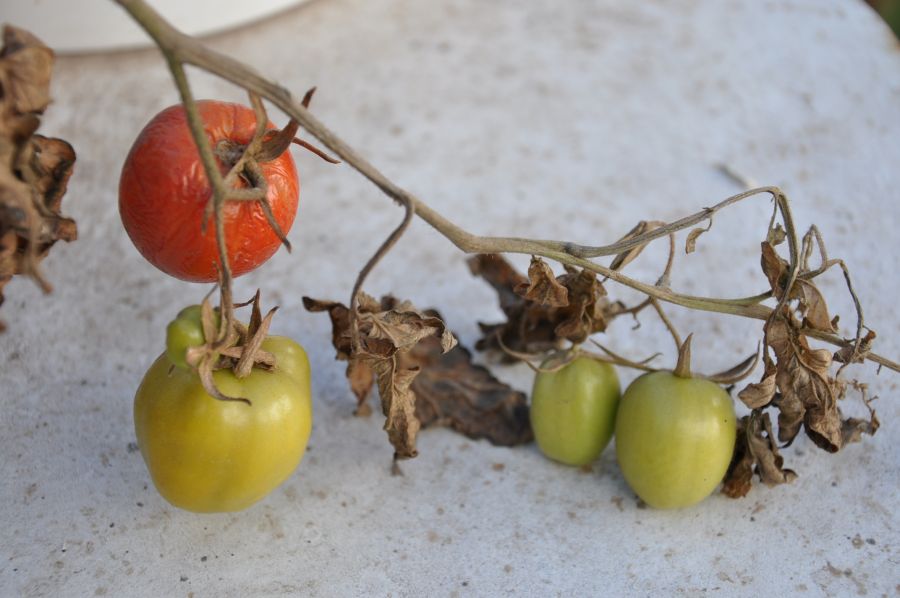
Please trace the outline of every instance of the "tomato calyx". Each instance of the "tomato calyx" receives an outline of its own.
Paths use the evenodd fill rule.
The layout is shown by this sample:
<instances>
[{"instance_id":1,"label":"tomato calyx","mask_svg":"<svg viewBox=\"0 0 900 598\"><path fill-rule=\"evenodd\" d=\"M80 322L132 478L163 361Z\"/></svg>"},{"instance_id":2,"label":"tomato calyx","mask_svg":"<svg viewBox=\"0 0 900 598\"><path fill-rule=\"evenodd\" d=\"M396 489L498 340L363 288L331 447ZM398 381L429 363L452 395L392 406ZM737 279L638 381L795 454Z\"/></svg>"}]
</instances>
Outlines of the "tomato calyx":
<instances>
[{"instance_id":1,"label":"tomato calyx","mask_svg":"<svg viewBox=\"0 0 900 598\"><path fill-rule=\"evenodd\" d=\"M259 130L249 144L241 144L228 140L222 140L215 149L215 153L222 163L232 170L242 158L246 158L248 163L254 163L259 164L274 160L283 154L294 143L316 155L325 161L334 164L339 164L340 160L332 157L319 148L297 137L296 134L299 128L299 122L292 118L281 130ZM308 108L317 87L313 87L307 91L301 103L304 108ZM257 111L265 115L264 109Z\"/></svg>"},{"instance_id":2,"label":"tomato calyx","mask_svg":"<svg viewBox=\"0 0 900 598\"><path fill-rule=\"evenodd\" d=\"M276 368L276 359L274 354L261 348L267 337L270 325L278 307L273 308L263 317L260 307L260 294L258 290L256 294L249 302L234 305L238 307L252 305L250 322L246 325L234 319L229 324L228 319L218 318L207 297L201 305L201 322L205 343L188 348L185 354L185 361L189 367L196 371L206 392L218 400L243 402L251 406L251 400L241 397L232 397L224 394L216 387L213 376L214 371L226 369L231 370L239 380L248 377L255 368L273 372Z\"/></svg>"},{"instance_id":3,"label":"tomato calyx","mask_svg":"<svg viewBox=\"0 0 900 598\"><path fill-rule=\"evenodd\" d=\"M299 126L299 122L292 118L281 130L267 130L268 118L263 103L257 95L251 94L251 102L257 117L257 127L249 143L243 144L227 139L222 140L212 149L217 159L227 172L225 184L229 194L226 200L235 201L254 201L259 203L270 227L284 247L290 252L292 246L275 218L268 197L268 185L260 165L276 160L286 152L292 143L299 145L329 163L337 164L341 161L333 158L317 147L296 137ZM212 194L206 204L202 226L204 233L208 222L212 220L215 211L214 198ZM308 108L316 88L312 87L305 95L301 103L304 108Z\"/></svg>"},{"instance_id":4,"label":"tomato calyx","mask_svg":"<svg viewBox=\"0 0 900 598\"><path fill-rule=\"evenodd\" d=\"M727 370L713 374L706 375L693 373L691 369L691 343L693 335L691 333L679 347L678 358L675 369L671 372L678 378L702 378L726 387L733 385L749 376L755 368L760 358L760 348L741 362Z\"/></svg>"}]
</instances>

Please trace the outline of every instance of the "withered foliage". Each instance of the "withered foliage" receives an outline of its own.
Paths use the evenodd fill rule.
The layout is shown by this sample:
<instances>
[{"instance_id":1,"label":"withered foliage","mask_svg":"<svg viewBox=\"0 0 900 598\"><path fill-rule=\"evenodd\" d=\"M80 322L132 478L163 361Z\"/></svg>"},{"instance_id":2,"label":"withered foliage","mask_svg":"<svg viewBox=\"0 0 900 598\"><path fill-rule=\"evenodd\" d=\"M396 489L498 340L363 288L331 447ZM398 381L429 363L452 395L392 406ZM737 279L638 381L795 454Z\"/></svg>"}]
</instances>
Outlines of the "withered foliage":
<instances>
[{"instance_id":1,"label":"withered foliage","mask_svg":"<svg viewBox=\"0 0 900 598\"><path fill-rule=\"evenodd\" d=\"M803 277L811 271L805 261L800 265L796 279L790 284L790 263L779 255L775 247L785 236L772 233L761 246L761 267L779 304L763 327L766 348L763 359L764 371L760 381L748 385L737 396L753 412L741 421L734 458L722 491L732 497L744 496L749 490L753 473L769 486L789 482L796 478L796 473L784 467L778 444L789 447L802 429L817 446L829 452L836 452L848 443L858 441L862 434L875 434L880 424L867 396L865 385L842 379L839 373L832 374L834 362L859 362L870 349L875 333L871 331L836 353L824 348L816 349L809 344L809 334L816 331L829 333L836 332L837 318L831 318L823 295L810 278ZM869 418L844 418L838 403L846 396L848 387L858 389L869 412ZM776 439L766 408L778 411ZM810 254L805 245L803 254Z\"/></svg>"},{"instance_id":2,"label":"withered foliage","mask_svg":"<svg viewBox=\"0 0 900 598\"><path fill-rule=\"evenodd\" d=\"M4 301L3 288L16 274L30 276L48 293L52 287L40 273L39 264L57 240L72 241L78 236L75 221L60 214L60 206L75 159L74 150L67 142L35 134L40 122L40 116L50 102L49 87L54 53L29 32L6 25L3 30L3 46L0 50L0 304ZM0 321L0 332L4 325Z\"/></svg>"},{"instance_id":3,"label":"withered foliage","mask_svg":"<svg viewBox=\"0 0 900 598\"><path fill-rule=\"evenodd\" d=\"M595 273L567 266L564 274L555 277L550 268L539 258L533 258L526 277L514 269L502 256L494 254L482 254L470 258L468 262L471 272L487 281L498 293L500 306L506 317L506 322L495 324L478 323L484 336L475 344L479 351L508 349L515 352L536 354L559 348L567 341L574 343L582 343L592 334L606 330L610 321L625 309L621 303L608 301L606 291ZM516 360L504 351L503 358L508 361Z\"/></svg>"},{"instance_id":4,"label":"withered foliage","mask_svg":"<svg viewBox=\"0 0 900 598\"><path fill-rule=\"evenodd\" d=\"M472 364L470 352L460 346L437 312L416 310L411 303L386 296L380 301L361 293L358 299L356 322L359 339L354 342L349 308L337 302L303 298L304 305L310 312L328 312L332 322L332 337L337 359L348 361L347 378L360 406L364 406L372 386L377 384L386 421L385 428L398 460L417 456L416 439L420 427L447 426L472 438L484 438L498 445L513 445L530 441L532 437L525 396L494 378L485 368Z\"/></svg>"},{"instance_id":5,"label":"withered foliage","mask_svg":"<svg viewBox=\"0 0 900 598\"><path fill-rule=\"evenodd\" d=\"M473 364L471 352L460 345L443 355L433 336L416 345L409 357L421 367L421 373L413 380L412 388L417 397L416 414L423 427L445 426L474 439L486 439L497 446L513 446L530 442L533 438L525 393L514 390L494 377L486 367Z\"/></svg>"},{"instance_id":6,"label":"withered foliage","mask_svg":"<svg viewBox=\"0 0 900 598\"><path fill-rule=\"evenodd\" d=\"M783 468L783 459L779 452L777 442L773 434L769 414L754 410L751 415L743 417L739 420L734 454L721 492L732 498L744 497L752 488L752 478L755 473L764 484L772 486L793 481L797 476L796 472Z\"/></svg>"}]
</instances>

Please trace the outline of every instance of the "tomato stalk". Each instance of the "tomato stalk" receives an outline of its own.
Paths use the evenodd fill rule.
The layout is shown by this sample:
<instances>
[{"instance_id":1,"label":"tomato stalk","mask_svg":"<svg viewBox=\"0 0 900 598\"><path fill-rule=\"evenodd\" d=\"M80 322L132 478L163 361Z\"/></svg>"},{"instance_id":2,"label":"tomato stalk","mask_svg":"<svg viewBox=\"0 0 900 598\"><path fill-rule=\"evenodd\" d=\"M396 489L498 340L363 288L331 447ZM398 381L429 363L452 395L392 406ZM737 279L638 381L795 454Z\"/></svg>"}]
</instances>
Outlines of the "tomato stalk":
<instances>
[{"instance_id":1,"label":"tomato stalk","mask_svg":"<svg viewBox=\"0 0 900 598\"><path fill-rule=\"evenodd\" d=\"M417 214L465 253L515 253L545 257L563 264L583 268L641 292L654 299L692 309L721 313L767 321L780 311L760 304L773 295L769 292L737 298L698 297L675 292L663 285L650 285L595 262L591 258L616 255L645 245L657 239L709 221L715 213L729 206L753 197L766 196L774 201L776 209L773 215L780 214L790 254L788 289L799 279L813 278L836 263L825 263L820 270L800 274L801 248L787 197L778 187L770 186L748 189L691 215L608 245L592 246L563 241L475 235L461 228L417 197L394 183L309 112L307 107L295 101L288 90L266 79L249 67L230 57L214 51L172 27L143 0L115 0L150 35L169 63L186 108L190 114L192 101L182 65L191 64L236 84L272 102L335 154L406 209L404 224ZM805 326L801 331L805 335L851 351L850 362L865 359L900 373L900 363L870 351L862 351L864 322L858 299L848 283L857 311L857 333L853 339L845 339L832 333ZM406 225L401 224L366 265L358 278L358 284L402 233ZM207 149L204 164L213 182L221 180L213 166L212 153ZM215 207L219 210L228 191L218 184L214 187ZM197 129L191 127L199 146L204 145L204 140ZM357 283L350 299L354 305L359 287ZM230 276L226 271L225 284L230 285ZM787 300L781 298L778 308Z\"/></svg>"}]
</instances>

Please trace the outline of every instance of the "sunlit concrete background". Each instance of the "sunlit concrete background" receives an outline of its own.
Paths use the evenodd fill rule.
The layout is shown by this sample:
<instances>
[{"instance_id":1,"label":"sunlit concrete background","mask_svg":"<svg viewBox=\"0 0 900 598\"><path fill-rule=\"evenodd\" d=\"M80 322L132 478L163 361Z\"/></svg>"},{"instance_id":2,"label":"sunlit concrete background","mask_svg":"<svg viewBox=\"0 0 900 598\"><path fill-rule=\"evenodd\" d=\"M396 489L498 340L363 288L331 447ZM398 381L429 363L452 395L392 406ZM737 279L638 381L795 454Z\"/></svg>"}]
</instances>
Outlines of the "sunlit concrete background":
<instances>
[{"instance_id":1,"label":"sunlit concrete background","mask_svg":"<svg viewBox=\"0 0 900 598\"><path fill-rule=\"evenodd\" d=\"M304 342L314 364L315 421L309 453L295 475L264 502L239 514L198 516L169 507L154 491L139 453L132 450L131 399L144 371L162 349L165 323L184 305L199 301L209 288L169 279L142 260L121 228L115 201L119 168L136 133L154 113L178 100L159 53L147 50L60 57L43 133L71 141L80 156L63 209L79 223L80 240L54 249L44 266L56 292L44 297L30 281L13 281L0 314L10 326L0 341L0 596L364 596L783 595L896 595L898 586L899 376L867 366L853 370L869 382L884 426L875 437L830 456L801 439L783 453L800 478L791 486L756 488L742 501L715 495L697 507L672 513L641 509L619 473L611 446L587 474L547 462L534 447L498 448L442 430L422 433L419 456L393 477L381 417L355 418L341 363L334 362L327 317L303 311L302 295L347 300L357 271L401 217L401 211L347 166L329 166L303 151L296 154L303 184L300 215L290 237L295 247L237 282L238 298L261 288L267 303L282 305L272 329ZM895 359L900 355L896 302L900 180L900 47L886 26L861 2L842 0L626 2L319 0L209 41L299 94L317 84L314 112L393 179L472 232L602 243L612 241L641 219L676 219L741 190L716 167L722 163L758 183L781 185L792 199L798 226L819 225L832 255L847 260L871 326L879 332L877 351ZM436 232L418 221L366 284L370 294L390 292L441 311L466 346L477 340L477 322L501 317L490 288L470 277L462 255ZM757 257L772 206L761 197L721 213L692 256L679 255L672 286L686 293L742 296L765 289ZM753 351L761 335L759 323L671 309L681 332L693 331L697 369L719 372ZM624 319L613 326L603 342L634 358L662 350L661 364L673 358L669 340L648 313L637 331ZM821 279L833 312L842 313L842 333L850 334L854 312L838 272ZM243 91L192 69L196 96L242 101ZM665 253L662 245L628 268L632 274L654 282ZM503 379L527 391L531 372L523 366L496 370ZM631 300L636 296L610 285L611 295ZM845 410L863 413L851 397Z\"/></svg>"}]
</instances>

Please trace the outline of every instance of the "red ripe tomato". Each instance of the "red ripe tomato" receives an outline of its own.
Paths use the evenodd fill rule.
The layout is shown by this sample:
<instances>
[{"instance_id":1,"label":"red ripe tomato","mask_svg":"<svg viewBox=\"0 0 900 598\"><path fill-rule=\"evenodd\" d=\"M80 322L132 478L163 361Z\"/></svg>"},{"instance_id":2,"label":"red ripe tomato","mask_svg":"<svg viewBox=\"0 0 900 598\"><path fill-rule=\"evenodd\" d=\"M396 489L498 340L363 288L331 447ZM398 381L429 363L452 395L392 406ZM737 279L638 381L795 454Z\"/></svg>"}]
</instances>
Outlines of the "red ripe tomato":
<instances>
[{"instance_id":1,"label":"red ripe tomato","mask_svg":"<svg viewBox=\"0 0 900 598\"><path fill-rule=\"evenodd\" d=\"M154 117L140 133L127 157L121 174L119 190L119 209L125 229L138 250L149 262L170 275L187 281L210 282L217 280L218 251L213 220L208 221L205 233L200 232L204 210L211 195L211 188L189 129L185 112L181 104L165 109ZM278 249L280 241L268 223L259 201L228 201L224 207L225 234L229 261L234 277L251 271L269 259ZM209 141L214 150L223 139L243 146L251 141L256 123L254 111L242 105L208 100L196 102ZM268 198L275 220L286 235L295 217L299 196L299 179L290 152L286 151L275 159L259 164L268 185ZM232 166L219 159L219 166L224 175Z\"/></svg>"}]
</instances>

